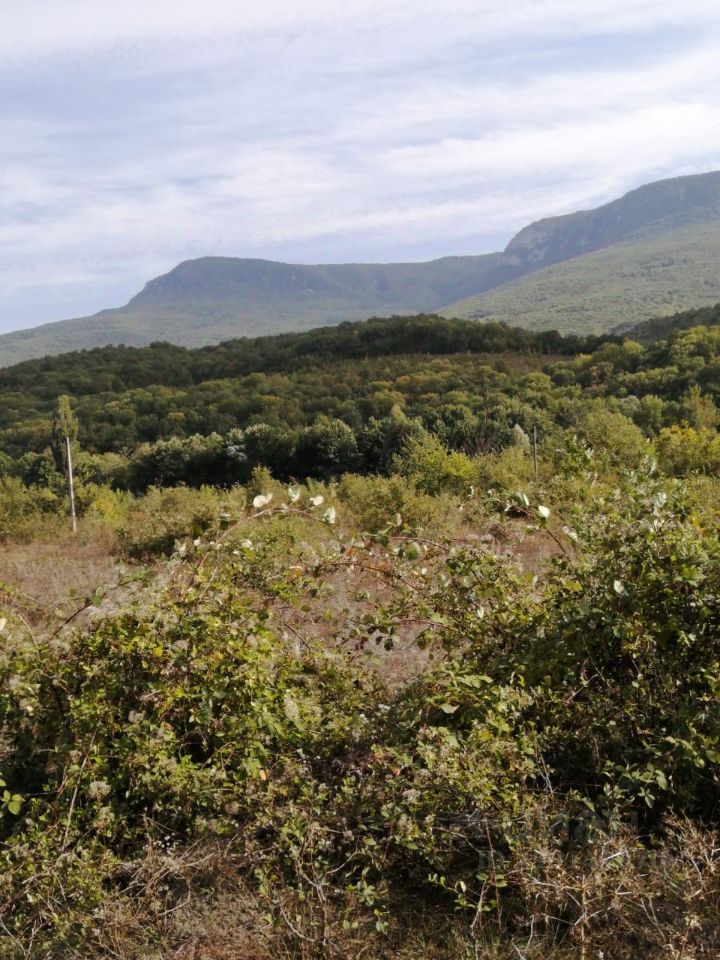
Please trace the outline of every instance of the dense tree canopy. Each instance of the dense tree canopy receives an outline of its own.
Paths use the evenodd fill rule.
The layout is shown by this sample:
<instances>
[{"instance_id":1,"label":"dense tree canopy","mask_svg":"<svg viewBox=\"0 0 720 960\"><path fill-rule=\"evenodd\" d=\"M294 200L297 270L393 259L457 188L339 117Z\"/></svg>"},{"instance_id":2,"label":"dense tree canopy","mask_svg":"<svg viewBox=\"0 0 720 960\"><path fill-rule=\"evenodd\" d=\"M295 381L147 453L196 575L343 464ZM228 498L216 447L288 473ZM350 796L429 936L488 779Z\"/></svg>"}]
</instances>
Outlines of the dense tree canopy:
<instances>
[{"instance_id":1,"label":"dense tree canopy","mask_svg":"<svg viewBox=\"0 0 720 960\"><path fill-rule=\"evenodd\" d=\"M255 465L267 466L277 477L327 479L351 471L390 473L412 435L429 434L450 450L471 456L500 450L512 444L519 428L529 435L535 429L544 445L551 446L563 431L574 430L592 445L603 444L608 435L615 437L615 462L620 464L643 435L652 439L681 424L701 432L700 440L686 434L664 438L659 448L674 470L702 460L701 449L715 450L701 433L715 428L720 390L720 326L685 328L683 320L667 339L644 346L632 340L563 338L553 333L533 334L503 326L411 316L343 325L309 333L235 341L194 351L159 343L146 349L110 348L31 362L0 372L0 469L32 482L47 482L46 450L52 445L52 413L58 389L72 390L70 403L79 423L78 441L86 459L77 468L88 478L144 490L151 483L229 484L246 481ZM702 467L715 470L713 454Z\"/></svg>"}]
</instances>

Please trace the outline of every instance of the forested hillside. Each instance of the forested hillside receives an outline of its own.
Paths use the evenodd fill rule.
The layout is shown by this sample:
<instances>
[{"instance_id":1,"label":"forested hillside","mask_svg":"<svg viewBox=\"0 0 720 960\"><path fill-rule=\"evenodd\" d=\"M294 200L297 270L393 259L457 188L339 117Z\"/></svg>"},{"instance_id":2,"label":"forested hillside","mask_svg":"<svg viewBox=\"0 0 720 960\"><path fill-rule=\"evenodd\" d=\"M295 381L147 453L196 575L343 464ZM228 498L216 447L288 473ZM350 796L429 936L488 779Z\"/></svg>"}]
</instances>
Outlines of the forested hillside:
<instances>
[{"instance_id":1,"label":"forested hillside","mask_svg":"<svg viewBox=\"0 0 720 960\"><path fill-rule=\"evenodd\" d=\"M303 334L228 343L194 351L163 344L144 349L112 348L30 362L0 372L0 454L6 458L6 469L36 481L51 469L48 450L55 397L68 392L80 425L78 437L88 476L140 490L154 483L245 483L255 466L268 466L279 478L330 477L348 471L374 472L388 469L410 433L435 437L449 448L471 454L497 452L511 442L516 423L526 432L536 428L545 441L574 424L597 433L607 412L653 436L683 420L695 426L694 402L714 403L720 392L720 330L710 327L685 330L686 317L680 316L671 338L644 347L632 340L563 338L554 333L534 334L496 324L483 325L426 317L377 320Z\"/></svg>"},{"instance_id":2,"label":"forested hillside","mask_svg":"<svg viewBox=\"0 0 720 960\"><path fill-rule=\"evenodd\" d=\"M631 339L644 343L653 342L664 339L677 331L687 329L696 326L715 326L720 324L720 305L716 305L688 311L668 317L657 317L632 326L624 324L617 328L617 332Z\"/></svg>"},{"instance_id":3,"label":"forested hillside","mask_svg":"<svg viewBox=\"0 0 720 960\"><path fill-rule=\"evenodd\" d=\"M716 268L720 255L720 220L644 234L536 271L477 296L445 306L439 312L449 316L502 321L532 330L556 329L562 332L604 333L622 325L626 327L656 317L669 317L680 311L704 306L720 299L720 276Z\"/></svg>"},{"instance_id":4,"label":"forested hillside","mask_svg":"<svg viewBox=\"0 0 720 960\"><path fill-rule=\"evenodd\" d=\"M67 393L77 398L81 444L92 452L125 451L140 442L197 433L206 434L264 423L280 428L296 428L309 424L320 414L340 419L357 429L370 418L388 415L397 404L414 412L425 394L465 386L477 394L477 379L492 375L488 362L534 370L552 355L571 355L596 347L598 339L563 338L552 332L536 335L499 324L481 325L429 316L370 321L297 334L230 342L193 351L162 343L143 349L109 348L28 362L0 372L0 450L13 455L46 447L52 409L57 395Z\"/></svg>"},{"instance_id":5,"label":"forested hillside","mask_svg":"<svg viewBox=\"0 0 720 960\"><path fill-rule=\"evenodd\" d=\"M319 363L396 355L518 352L530 354L563 353L569 355L593 349L601 340L595 337L561 336L552 331L536 334L502 324L478 324L432 316L421 315L413 317L376 318L360 323L351 323L299 333L233 340L214 346L191 350L166 343L157 343L148 348L111 347L75 352L23 363L0 371L0 390L22 392L38 398L53 399L59 392L68 392L78 396L154 385L187 386L211 380L263 372L289 372L304 363Z\"/></svg>"}]
</instances>

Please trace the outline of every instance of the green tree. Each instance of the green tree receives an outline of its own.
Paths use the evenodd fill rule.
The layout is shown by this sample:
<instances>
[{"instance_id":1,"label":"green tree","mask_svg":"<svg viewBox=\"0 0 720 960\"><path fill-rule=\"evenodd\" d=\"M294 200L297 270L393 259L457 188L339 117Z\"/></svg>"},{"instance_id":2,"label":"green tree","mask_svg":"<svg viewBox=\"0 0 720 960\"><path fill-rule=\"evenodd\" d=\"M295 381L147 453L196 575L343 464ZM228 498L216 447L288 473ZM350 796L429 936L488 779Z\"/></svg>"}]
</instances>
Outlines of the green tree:
<instances>
[{"instance_id":1,"label":"green tree","mask_svg":"<svg viewBox=\"0 0 720 960\"><path fill-rule=\"evenodd\" d=\"M693 385L682 399L681 404L681 412L684 418L690 426L700 430L715 428L718 422L718 410L711 396L704 395L697 385Z\"/></svg>"},{"instance_id":2,"label":"green tree","mask_svg":"<svg viewBox=\"0 0 720 960\"><path fill-rule=\"evenodd\" d=\"M357 440L351 428L341 420L329 419L320 419L300 432L295 454L298 475L313 477L328 480L356 469L358 457Z\"/></svg>"},{"instance_id":3,"label":"green tree","mask_svg":"<svg viewBox=\"0 0 720 960\"><path fill-rule=\"evenodd\" d=\"M67 451L66 440L70 440L71 453L75 461L79 452L79 447L77 442L78 430L78 422L71 408L69 395L63 394L58 397L52 421L51 432L51 448L57 469L64 473L67 469Z\"/></svg>"}]
</instances>

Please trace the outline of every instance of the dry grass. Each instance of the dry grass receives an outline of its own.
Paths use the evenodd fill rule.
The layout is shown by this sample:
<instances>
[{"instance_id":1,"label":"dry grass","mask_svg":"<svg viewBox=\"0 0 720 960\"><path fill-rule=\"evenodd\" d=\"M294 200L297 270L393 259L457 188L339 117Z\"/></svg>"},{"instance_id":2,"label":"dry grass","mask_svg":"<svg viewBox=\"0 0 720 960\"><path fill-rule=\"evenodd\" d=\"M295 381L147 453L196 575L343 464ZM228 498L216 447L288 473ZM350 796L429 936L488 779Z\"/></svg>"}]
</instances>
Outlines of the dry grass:
<instances>
[{"instance_id":1,"label":"dry grass","mask_svg":"<svg viewBox=\"0 0 720 960\"><path fill-rule=\"evenodd\" d=\"M246 885L253 865L243 846L222 838L211 851L198 846L170 853L150 845L144 858L110 889L91 941L58 956L58 960L391 960L575 960L629 960L646 956L682 960L718 957L720 906L720 857L717 837L686 823L669 823L663 847L648 849L629 828L599 837L576 856L552 840L553 810L539 812L537 825L529 825L527 843L512 855L507 871L509 884L498 913L473 929L471 915L453 914L446 904L429 916L435 901L398 904L388 939L374 934L371 917L361 915L359 931L343 929L343 904L323 915L324 905L300 900L287 888L268 903ZM88 525L75 539L67 533L26 544L3 545L0 554L0 579L10 603L39 633L69 616L90 593L121 576L112 536ZM272 607L274 619L287 633L289 643L321 640L331 645L342 641L349 656L365 657L366 646L353 647L352 625L393 597L391 542L366 564L328 563L319 589L296 606L258 590L255 602ZM544 532L528 535L522 522L481 526L465 523L454 532L476 547L515 558L523 569L541 574L560 547ZM392 650L373 649L378 671L390 688L404 684L420 674L437 651L420 651L414 641L421 627L407 622ZM298 563L304 572L318 558L319 544L302 542L282 556L284 565ZM440 548L418 560L432 571L442 564L444 553ZM163 581L175 569L180 587L191 565L178 562L160 576ZM310 935L320 916L331 932L321 943ZM128 591L102 604L101 613L128 600ZM279 922L273 926L266 917L270 911Z\"/></svg>"},{"instance_id":2,"label":"dry grass","mask_svg":"<svg viewBox=\"0 0 720 960\"><path fill-rule=\"evenodd\" d=\"M229 844L226 850L219 847L209 850L190 849L182 853L166 855L152 850L136 867L125 894L109 897L95 930L95 941L87 944L72 960L240 960L274 960L281 957L279 938L271 929L258 896L249 891L232 867Z\"/></svg>"},{"instance_id":3,"label":"dry grass","mask_svg":"<svg viewBox=\"0 0 720 960\"><path fill-rule=\"evenodd\" d=\"M0 589L6 605L35 629L42 631L68 618L100 588L117 581L119 569L115 553L116 544L114 535L97 527L86 526L74 537L70 532L54 533L29 542L0 544Z\"/></svg>"},{"instance_id":4,"label":"dry grass","mask_svg":"<svg viewBox=\"0 0 720 960\"><path fill-rule=\"evenodd\" d=\"M152 851L138 864L126 890L109 897L88 943L62 956L62 960L447 960L633 960L650 956L672 960L702 960L718 957L720 896L717 837L685 822L670 822L663 847L654 851L643 846L630 828L599 836L581 851L562 850L547 834L547 820L508 864L508 882L499 911L480 917L409 896L391 906L393 920L386 936L375 934L372 915L357 909L358 929L347 929L342 922L350 903L316 901L310 891L301 899L289 887L274 890L268 900L247 886L241 875L249 864L241 850L218 844L210 853L195 847L168 856Z\"/></svg>"}]
</instances>

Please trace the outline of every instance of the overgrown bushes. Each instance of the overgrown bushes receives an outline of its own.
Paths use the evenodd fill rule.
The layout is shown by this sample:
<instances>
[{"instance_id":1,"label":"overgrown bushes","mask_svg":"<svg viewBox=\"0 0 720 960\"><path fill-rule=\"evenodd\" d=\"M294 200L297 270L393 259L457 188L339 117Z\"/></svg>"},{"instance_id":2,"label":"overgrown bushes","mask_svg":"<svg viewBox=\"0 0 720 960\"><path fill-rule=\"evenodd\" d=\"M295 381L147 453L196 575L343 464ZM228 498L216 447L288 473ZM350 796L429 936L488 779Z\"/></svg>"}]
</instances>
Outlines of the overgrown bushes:
<instances>
[{"instance_id":1,"label":"overgrown bushes","mask_svg":"<svg viewBox=\"0 0 720 960\"><path fill-rule=\"evenodd\" d=\"M0 476L0 541L7 539L22 539L39 535L44 529L54 526L59 519L62 502L51 490L40 487L27 488L16 478L9 476Z\"/></svg>"},{"instance_id":2,"label":"overgrown bushes","mask_svg":"<svg viewBox=\"0 0 720 960\"><path fill-rule=\"evenodd\" d=\"M256 899L265 941L291 956L337 958L355 954L361 942L378 958L416 941L419 956L497 956L517 948L529 957L596 955L629 958L657 950L711 956L720 914L719 864L710 842L720 798L719 692L720 552L680 488L645 471L559 521L556 507L518 493L496 519L554 544L555 559L538 580L476 539L425 540L411 528L437 522L457 501L437 505L403 479L346 478L337 490L338 517L351 502L378 533L343 535L322 493L299 489L256 492L269 478L255 475L255 506L232 504L238 524L211 517L219 495L185 490L151 492L145 507L161 518L188 516L205 496L212 536L185 529L163 586L132 609L40 644L11 613L3 613L0 701L4 745L1 771L11 797L22 795L22 808L4 811L0 905L6 957L31 942L28 958L111 956L105 925L113 910L147 911L143 951L161 950L177 911L219 893L221 862L226 885ZM432 651L433 657L412 681L390 687L366 654L398 645ZM339 576L358 584L333 614L324 637L317 626L333 604Z\"/></svg>"}]
</instances>

